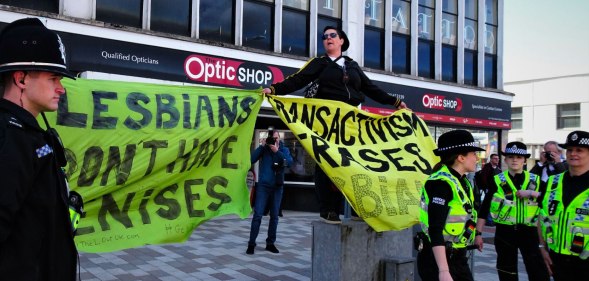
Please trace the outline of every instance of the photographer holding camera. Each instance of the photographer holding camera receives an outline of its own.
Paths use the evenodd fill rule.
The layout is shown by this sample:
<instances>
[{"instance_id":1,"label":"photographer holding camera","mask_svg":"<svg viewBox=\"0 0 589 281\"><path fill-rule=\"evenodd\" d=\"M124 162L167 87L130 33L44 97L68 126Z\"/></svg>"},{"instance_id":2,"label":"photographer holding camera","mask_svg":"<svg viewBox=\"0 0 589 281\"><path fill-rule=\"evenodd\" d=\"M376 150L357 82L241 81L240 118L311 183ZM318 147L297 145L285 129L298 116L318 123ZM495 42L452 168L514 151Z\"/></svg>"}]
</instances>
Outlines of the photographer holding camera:
<instances>
[{"instance_id":1,"label":"photographer holding camera","mask_svg":"<svg viewBox=\"0 0 589 281\"><path fill-rule=\"evenodd\" d=\"M282 199L284 179L284 169L292 164L293 160L289 151L280 140L280 133L269 127L268 137L261 140L261 145L251 154L251 163L259 162L259 180L256 188L253 215L250 232L250 236L246 253L250 255L253 254L256 246L256 239L258 235L263 215L268 204L270 208L270 219L265 249L273 253L279 253L279 250L275 247L276 235L280 205Z\"/></svg>"},{"instance_id":2,"label":"photographer holding camera","mask_svg":"<svg viewBox=\"0 0 589 281\"><path fill-rule=\"evenodd\" d=\"M561 173L568 169L566 162L564 162L561 156L562 154L562 149L558 145L557 141L549 141L544 144L544 151L540 155L540 160L529 172L540 176L542 183L545 183L549 176Z\"/></svg>"}]
</instances>

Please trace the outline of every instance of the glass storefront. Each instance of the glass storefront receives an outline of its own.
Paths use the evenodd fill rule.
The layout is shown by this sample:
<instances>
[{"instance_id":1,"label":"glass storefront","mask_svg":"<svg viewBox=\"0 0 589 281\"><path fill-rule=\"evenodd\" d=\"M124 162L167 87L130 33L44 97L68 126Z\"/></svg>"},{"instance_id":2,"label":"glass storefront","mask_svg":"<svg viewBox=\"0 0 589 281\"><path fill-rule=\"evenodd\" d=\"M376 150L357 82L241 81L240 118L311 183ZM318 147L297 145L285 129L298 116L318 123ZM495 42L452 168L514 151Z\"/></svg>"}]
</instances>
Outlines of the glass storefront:
<instances>
[{"instance_id":1,"label":"glass storefront","mask_svg":"<svg viewBox=\"0 0 589 281\"><path fill-rule=\"evenodd\" d=\"M286 170L285 175L285 181L289 184L313 184L314 171L315 167L315 163L312 157L306 152L293 133L288 130L277 130L280 134L281 139L288 148L293 158L293 165ZM437 142L440 135L446 132L457 129L465 129L471 133L476 141L485 151L479 152L479 162L477 170L481 168L488 160L490 153L498 153L499 147L500 132L497 130L474 129L470 128L446 127L432 125L428 125L430 132ZM252 152L261 141L266 138L268 134L268 129L257 129L255 133L252 148ZM254 166L256 172L257 174L257 166Z\"/></svg>"}]
</instances>

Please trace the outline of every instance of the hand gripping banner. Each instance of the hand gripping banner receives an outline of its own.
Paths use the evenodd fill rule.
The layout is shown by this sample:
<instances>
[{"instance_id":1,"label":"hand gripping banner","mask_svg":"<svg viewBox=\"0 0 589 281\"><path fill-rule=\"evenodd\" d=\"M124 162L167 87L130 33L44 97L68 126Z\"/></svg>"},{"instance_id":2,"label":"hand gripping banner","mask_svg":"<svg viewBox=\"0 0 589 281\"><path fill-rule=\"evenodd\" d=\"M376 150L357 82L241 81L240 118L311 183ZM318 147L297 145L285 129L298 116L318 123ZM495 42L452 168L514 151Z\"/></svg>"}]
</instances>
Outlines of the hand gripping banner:
<instances>
[{"instance_id":1,"label":"hand gripping banner","mask_svg":"<svg viewBox=\"0 0 589 281\"><path fill-rule=\"evenodd\" d=\"M75 81L63 79L67 94L61 97L58 111L48 115L50 122L59 132L64 142L68 163L66 170L71 188L83 195L85 216L81 220L75 241L79 250L86 252L106 252L145 245L185 241L197 226L214 217L233 213L245 219L251 211L245 179L250 163L250 147L257 115L263 100L258 91L248 91L190 86L176 86L79 79Z\"/></svg>"},{"instance_id":2,"label":"hand gripping banner","mask_svg":"<svg viewBox=\"0 0 589 281\"><path fill-rule=\"evenodd\" d=\"M439 159L432 153L436 146L427 126L417 115L408 110L400 110L388 117L369 113L341 102L316 99L288 98L268 96L268 100L278 115L294 134L306 150L342 193L357 213L376 231L401 230L418 223L420 192L423 184Z\"/></svg>"}]
</instances>

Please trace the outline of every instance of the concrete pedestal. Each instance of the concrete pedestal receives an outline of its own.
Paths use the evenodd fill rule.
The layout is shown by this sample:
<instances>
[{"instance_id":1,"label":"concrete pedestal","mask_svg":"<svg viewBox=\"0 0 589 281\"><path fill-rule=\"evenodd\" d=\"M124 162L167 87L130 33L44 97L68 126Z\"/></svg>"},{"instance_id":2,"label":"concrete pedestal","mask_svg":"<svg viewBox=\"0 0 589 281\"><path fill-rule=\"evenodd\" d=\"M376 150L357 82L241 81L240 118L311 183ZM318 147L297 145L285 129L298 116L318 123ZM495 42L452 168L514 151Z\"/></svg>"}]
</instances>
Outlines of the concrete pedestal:
<instances>
[{"instance_id":1,"label":"concrete pedestal","mask_svg":"<svg viewBox=\"0 0 589 281\"><path fill-rule=\"evenodd\" d=\"M383 260L412 258L412 228L400 231L376 232L364 222L347 220L338 225L332 225L319 221L313 222L312 267L312 281L332 281L336 280L347 281L353 281L384 280L385 271L382 265Z\"/></svg>"}]
</instances>

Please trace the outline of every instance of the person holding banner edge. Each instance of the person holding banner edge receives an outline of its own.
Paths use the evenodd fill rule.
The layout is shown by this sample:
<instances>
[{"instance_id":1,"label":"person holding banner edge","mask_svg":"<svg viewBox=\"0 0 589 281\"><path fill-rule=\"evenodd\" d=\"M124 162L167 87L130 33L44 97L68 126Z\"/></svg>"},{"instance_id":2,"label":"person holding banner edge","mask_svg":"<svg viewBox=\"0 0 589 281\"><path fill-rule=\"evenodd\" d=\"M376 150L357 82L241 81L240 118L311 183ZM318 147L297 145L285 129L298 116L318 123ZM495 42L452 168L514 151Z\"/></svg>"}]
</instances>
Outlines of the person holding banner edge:
<instances>
[{"instance_id":1,"label":"person holding banner edge","mask_svg":"<svg viewBox=\"0 0 589 281\"><path fill-rule=\"evenodd\" d=\"M313 98L340 101L356 107L365 100L365 95L383 104L390 104L399 109L408 108L402 100L385 92L373 83L365 74L356 62L343 54L349 47L350 43L346 34L343 30L332 26L326 26L323 31L322 39L326 54L322 56L313 58L294 74L287 77L284 81L273 84L268 88L263 88L262 93L273 95L285 95L303 88L313 82L318 86ZM339 216L344 200L342 193L331 181L321 168L317 165L315 169L315 183L317 196L319 200L320 216L326 223L335 224L341 223Z\"/></svg>"},{"instance_id":2,"label":"person holding banner edge","mask_svg":"<svg viewBox=\"0 0 589 281\"><path fill-rule=\"evenodd\" d=\"M256 239L259 233L262 217L267 206L270 206L270 217L266 242L266 250L275 253L280 253L275 245L280 205L282 199L284 179L284 169L292 165L293 160L288 149L280 139L280 133L270 128L268 134L268 139L261 139L261 144L252 152L251 159L252 164L259 161L259 180L256 186L254 205L254 213L252 219L249 239L246 254L252 255L255 251L256 243Z\"/></svg>"},{"instance_id":3,"label":"person holding banner edge","mask_svg":"<svg viewBox=\"0 0 589 281\"><path fill-rule=\"evenodd\" d=\"M440 162L433 167L433 172L424 184L421 196L420 221L422 229L415 238L415 246L418 251L417 262L418 272L422 280L459 280L472 281L473 278L466 255L467 250L474 247L475 236L480 235L476 230L477 212L474 207L474 200L473 189L465 174L476 170L478 159L476 152L485 150L477 146L472 135L466 130L453 130L440 135L438 142L438 148L434 150L434 154L440 157Z\"/></svg>"},{"instance_id":4,"label":"person holding banner edge","mask_svg":"<svg viewBox=\"0 0 589 281\"><path fill-rule=\"evenodd\" d=\"M538 247L538 232L536 226L539 209L537 199L540 195L540 177L523 169L524 163L531 156L527 151L527 146L521 142L515 141L507 144L505 150L501 152L508 170L494 176L494 184L488 186L489 190L479 211L479 218L477 224L477 230L482 231L489 213L493 219L495 226L495 236L494 241L497 254L496 267L500 281L518 280L518 248L521 253L529 280L534 281L548 281L550 278ZM475 244L483 246L482 236L477 236Z\"/></svg>"},{"instance_id":5,"label":"person holding banner edge","mask_svg":"<svg viewBox=\"0 0 589 281\"><path fill-rule=\"evenodd\" d=\"M74 80L74 75L66 69L65 49L59 36L54 32L46 28L38 18L25 18L13 22L6 26L0 35L0 69L3 97L0 101L0 221L0 276L9 280L44 280L67 281L76 279L77 252L73 237L81 209L71 212L71 199L81 204L81 197L69 192L62 167L67 163L65 158L64 151L56 131L48 126L46 130L39 126L36 117L44 112L57 110L60 96L66 93L60 81L64 76Z\"/></svg>"}]
</instances>

